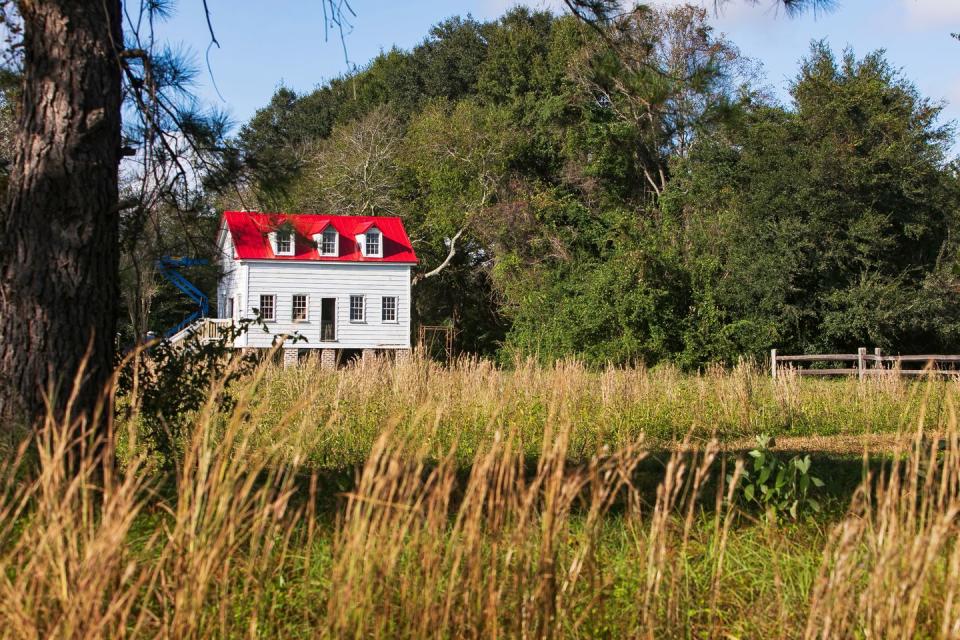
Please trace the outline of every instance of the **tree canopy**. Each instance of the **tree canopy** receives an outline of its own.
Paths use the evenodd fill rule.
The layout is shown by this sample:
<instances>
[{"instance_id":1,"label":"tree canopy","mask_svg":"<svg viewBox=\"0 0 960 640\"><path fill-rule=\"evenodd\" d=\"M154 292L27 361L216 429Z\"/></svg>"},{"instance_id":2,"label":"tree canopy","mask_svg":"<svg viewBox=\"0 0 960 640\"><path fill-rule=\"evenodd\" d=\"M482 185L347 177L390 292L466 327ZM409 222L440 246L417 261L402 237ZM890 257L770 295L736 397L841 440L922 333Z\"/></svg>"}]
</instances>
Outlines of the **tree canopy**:
<instances>
[{"instance_id":1,"label":"tree canopy","mask_svg":"<svg viewBox=\"0 0 960 640\"><path fill-rule=\"evenodd\" d=\"M959 325L955 231L960 192L956 165L949 157L955 131L940 121L940 106L924 97L879 51L860 57L813 42L783 105L765 94L754 63L711 27L709 12L689 5L662 10L643 6L592 23L517 7L491 23L455 17L437 25L412 51L385 51L363 68L302 95L283 87L237 134L220 175L211 176L223 205L240 196L248 209L395 214L403 217L422 261L415 279L415 322L455 324L462 349L508 358L532 353L544 359L575 356L596 364L671 361L690 367L761 355L773 346L788 350L844 350L867 344L893 351L956 350Z\"/></svg>"}]
</instances>

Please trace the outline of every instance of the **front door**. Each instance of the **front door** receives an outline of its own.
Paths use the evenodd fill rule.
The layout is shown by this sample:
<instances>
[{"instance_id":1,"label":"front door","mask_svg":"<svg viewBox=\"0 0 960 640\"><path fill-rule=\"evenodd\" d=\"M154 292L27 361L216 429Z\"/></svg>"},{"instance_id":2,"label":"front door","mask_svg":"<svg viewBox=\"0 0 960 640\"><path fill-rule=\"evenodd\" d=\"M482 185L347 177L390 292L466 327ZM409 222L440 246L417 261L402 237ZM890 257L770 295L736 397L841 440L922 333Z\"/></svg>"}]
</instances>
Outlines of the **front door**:
<instances>
[{"instance_id":1,"label":"front door","mask_svg":"<svg viewBox=\"0 0 960 640\"><path fill-rule=\"evenodd\" d=\"M336 341L336 298L321 298L321 322L320 326L321 330L321 341Z\"/></svg>"}]
</instances>

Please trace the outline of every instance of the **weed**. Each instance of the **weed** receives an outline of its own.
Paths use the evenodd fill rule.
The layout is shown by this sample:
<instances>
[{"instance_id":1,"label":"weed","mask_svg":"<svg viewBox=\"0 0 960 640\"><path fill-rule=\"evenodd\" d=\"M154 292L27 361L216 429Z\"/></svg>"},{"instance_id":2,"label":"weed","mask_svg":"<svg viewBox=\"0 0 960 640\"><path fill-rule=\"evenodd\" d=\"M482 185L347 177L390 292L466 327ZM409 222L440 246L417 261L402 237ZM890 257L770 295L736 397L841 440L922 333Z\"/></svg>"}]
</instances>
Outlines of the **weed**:
<instances>
[{"instance_id":1,"label":"weed","mask_svg":"<svg viewBox=\"0 0 960 640\"><path fill-rule=\"evenodd\" d=\"M771 517L777 518L787 514L795 520L804 511L820 512L821 508L820 504L811 494L811 489L823 488L824 482L810 472L812 463L810 455L796 455L788 459L784 459L772 450L773 438L762 434L756 438L757 446L748 453L753 463L742 472L740 489L746 502L755 504Z\"/></svg>"}]
</instances>

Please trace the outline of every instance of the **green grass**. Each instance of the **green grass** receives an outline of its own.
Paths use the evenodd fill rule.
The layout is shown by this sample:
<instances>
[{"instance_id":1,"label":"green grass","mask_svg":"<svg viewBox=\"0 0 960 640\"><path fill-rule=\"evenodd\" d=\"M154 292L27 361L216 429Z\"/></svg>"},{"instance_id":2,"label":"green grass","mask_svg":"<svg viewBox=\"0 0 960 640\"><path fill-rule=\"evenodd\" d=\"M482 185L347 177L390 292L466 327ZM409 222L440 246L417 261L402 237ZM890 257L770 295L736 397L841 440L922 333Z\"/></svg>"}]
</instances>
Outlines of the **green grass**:
<instances>
[{"instance_id":1,"label":"green grass","mask_svg":"<svg viewBox=\"0 0 960 640\"><path fill-rule=\"evenodd\" d=\"M772 529L764 525L743 523L733 531L727 544L727 557L715 613L710 607L712 564L709 522L697 522L676 589L677 606L681 606L680 626L661 633L671 637L708 636L712 626L738 637L796 637L802 634L807 603L818 571L824 537L818 526L809 522ZM571 597L574 620L584 617L576 629L569 628L570 635L588 638L620 638L633 636L643 627L638 615L637 596L648 576L636 568L642 565L647 540L634 534L622 517L613 517L603 523L595 561L601 569L595 577L599 584L585 585ZM302 566L303 556L291 556L283 570L267 585L260 599L270 601L269 610L259 616L258 634L263 637L310 638L324 625L331 591L330 574L334 560L331 534L328 530L314 541L309 566ZM378 614L390 617L405 595L399 582L377 603ZM240 628L249 619L257 603L240 598L227 613ZM571 536L578 537L582 522L571 523ZM418 564L419 557L405 556L401 565ZM440 590L433 598L440 601L445 594ZM508 619L512 612L503 610L502 615Z\"/></svg>"},{"instance_id":2,"label":"green grass","mask_svg":"<svg viewBox=\"0 0 960 640\"><path fill-rule=\"evenodd\" d=\"M499 370L488 365L466 362L449 372L423 364L416 368L416 375L400 380L390 367L367 367L362 373L330 374L317 369L271 370L259 384L255 404L264 431L271 434L282 422L299 429L307 424L316 436L301 444L313 468L338 469L361 464L386 423L400 426L411 443L421 444L429 437L432 455L439 458L456 445L458 459L467 465L496 429L515 434L530 457L538 455L548 419L568 421L571 431L570 458L580 460L643 438L650 449L667 448L689 436L696 443L715 438L726 444L751 443L758 434L804 438L898 433L915 429L917 416L923 415L928 429L942 428L946 418L944 395L955 383L951 381L916 382L875 379L862 384L852 379L789 379L774 383L765 373L746 367L703 375L685 375L669 368L593 372L571 363L547 371L526 363L513 370ZM856 457L862 452L855 447L849 453Z\"/></svg>"},{"instance_id":3,"label":"green grass","mask_svg":"<svg viewBox=\"0 0 960 640\"><path fill-rule=\"evenodd\" d=\"M484 362L462 362L448 369L417 359L399 366L382 363L329 373L313 368L286 370L267 366L223 392L214 384L205 408L181 417L179 451L159 451L141 438L142 416L119 422L121 469L116 475L109 447L74 464L65 452L77 425L48 424L35 441L35 456L16 462L0 501L0 637L352 637L363 638L556 637L949 637L960 622L960 555L956 519L960 509L960 441L957 437L954 382L771 379L748 367L696 376L668 369L591 371L569 362L548 370L525 362L505 371ZM760 513L729 483L752 437L763 432L813 451L813 472L827 483L817 496L824 510L792 517ZM946 438L943 451L911 448L909 434L917 431ZM860 437L908 433L882 441L865 457ZM174 461L175 472L165 473L156 461ZM884 606L892 593L901 607Z\"/></svg>"}]
</instances>

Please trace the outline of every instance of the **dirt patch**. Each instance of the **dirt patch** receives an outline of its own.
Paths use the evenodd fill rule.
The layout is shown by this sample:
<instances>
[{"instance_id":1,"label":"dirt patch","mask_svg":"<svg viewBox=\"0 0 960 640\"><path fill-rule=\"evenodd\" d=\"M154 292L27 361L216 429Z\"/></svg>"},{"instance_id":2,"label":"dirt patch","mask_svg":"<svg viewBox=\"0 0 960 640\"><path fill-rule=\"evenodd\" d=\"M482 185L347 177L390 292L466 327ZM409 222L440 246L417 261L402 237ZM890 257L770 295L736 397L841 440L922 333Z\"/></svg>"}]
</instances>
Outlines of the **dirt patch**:
<instances>
[{"instance_id":1,"label":"dirt patch","mask_svg":"<svg viewBox=\"0 0 960 640\"><path fill-rule=\"evenodd\" d=\"M891 454L909 452L914 445L916 434L910 433L879 433L875 434L862 434L790 436L777 436L774 441L773 450L782 452L815 453L849 456L860 456L864 454ZM720 450L727 452L746 452L756 448L755 438L738 438L720 443ZM676 443L665 448L672 451L681 450L701 450L706 446L706 442L692 442L686 445ZM924 447L929 447L932 441L937 440L942 449L946 444L941 433L925 433L924 438Z\"/></svg>"}]
</instances>

